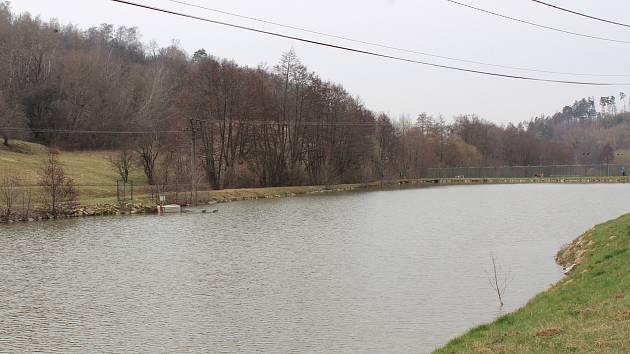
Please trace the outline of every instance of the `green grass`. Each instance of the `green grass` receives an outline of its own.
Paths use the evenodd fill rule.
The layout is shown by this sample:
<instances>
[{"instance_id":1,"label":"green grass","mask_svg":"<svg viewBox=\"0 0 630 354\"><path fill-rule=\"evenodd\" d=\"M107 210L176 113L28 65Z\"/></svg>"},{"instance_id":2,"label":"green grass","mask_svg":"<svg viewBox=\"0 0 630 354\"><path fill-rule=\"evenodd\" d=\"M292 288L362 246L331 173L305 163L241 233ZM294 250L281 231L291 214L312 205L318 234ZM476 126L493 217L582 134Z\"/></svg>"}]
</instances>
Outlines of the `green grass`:
<instances>
[{"instance_id":1,"label":"green grass","mask_svg":"<svg viewBox=\"0 0 630 354\"><path fill-rule=\"evenodd\" d=\"M480 326L453 340L435 353L630 353L630 213L617 219L597 226L587 232L558 254L557 261L564 265L579 263L569 274L551 288L535 297L527 305L513 313L501 317L492 323Z\"/></svg>"},{"instance_id":2,"label":"green grass","mask_svg":"<svg viewBox=\"0 0 630 354\"><path fill-rule=\"evenodd\" d=\"M79 201L83 203L110 202L116 201L116 180L120 178L108 159L113 153L109 151L72 152L62 151L58 157L64 167L66 174L74 179L79 188ZM38 175L48 154L48 149L41 145L20 141L11 141L11 146L7 147L0 144L0 171L16 174L20 177L25 185L37 185ZM130 178L138 186L143 185L147 182L140 167L132 170Z\"/></svg>"}]
</instances>

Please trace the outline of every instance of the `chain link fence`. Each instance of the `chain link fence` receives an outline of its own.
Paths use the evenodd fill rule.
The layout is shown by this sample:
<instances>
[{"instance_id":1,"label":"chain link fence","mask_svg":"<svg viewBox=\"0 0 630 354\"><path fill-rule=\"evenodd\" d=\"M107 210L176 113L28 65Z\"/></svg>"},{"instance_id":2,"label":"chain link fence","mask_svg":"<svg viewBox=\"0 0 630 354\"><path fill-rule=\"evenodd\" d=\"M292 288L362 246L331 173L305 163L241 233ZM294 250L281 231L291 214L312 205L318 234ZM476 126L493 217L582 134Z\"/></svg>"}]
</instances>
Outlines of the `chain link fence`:
<instances>
[{"instance_id":1,"label":"chain link fence","mask_svg":"<svg viewBox=\"0 0 630 354\"><path fill-rule=\"evenodd\" d=\"M619 176L623 175L626 170L624 165L618 164L598 164L594 165L559 165L537 166L509 166L487 167L464 167L442 168L432 168L428 169L423 177L431 179L448 178L516 178L539 177L598 177Z\"/></svg>"}]
</instances>

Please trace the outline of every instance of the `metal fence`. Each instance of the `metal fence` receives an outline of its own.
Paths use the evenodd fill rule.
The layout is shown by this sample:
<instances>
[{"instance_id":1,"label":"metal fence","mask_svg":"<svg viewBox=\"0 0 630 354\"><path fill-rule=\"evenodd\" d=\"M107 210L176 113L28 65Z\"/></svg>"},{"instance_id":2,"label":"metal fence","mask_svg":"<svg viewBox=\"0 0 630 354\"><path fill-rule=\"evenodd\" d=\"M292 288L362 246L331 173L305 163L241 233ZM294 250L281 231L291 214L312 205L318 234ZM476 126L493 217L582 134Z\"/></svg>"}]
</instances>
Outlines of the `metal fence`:
<instances>
[{"instance_id":1,"label":"metal fence","mask_svg":"<svg viewBox=\"0 0 630 354\"><path fill-rule=\"evenodd\" d=\"M622 171L625 171L625 166L618 164L599 164L595 165L559 165L537 166L509 166L487 167L464 167L442 168L428 168L423 178L523 178L539 176L550 177L595 177L618 176L622 175Z\"/></svg>"}]
</instances>

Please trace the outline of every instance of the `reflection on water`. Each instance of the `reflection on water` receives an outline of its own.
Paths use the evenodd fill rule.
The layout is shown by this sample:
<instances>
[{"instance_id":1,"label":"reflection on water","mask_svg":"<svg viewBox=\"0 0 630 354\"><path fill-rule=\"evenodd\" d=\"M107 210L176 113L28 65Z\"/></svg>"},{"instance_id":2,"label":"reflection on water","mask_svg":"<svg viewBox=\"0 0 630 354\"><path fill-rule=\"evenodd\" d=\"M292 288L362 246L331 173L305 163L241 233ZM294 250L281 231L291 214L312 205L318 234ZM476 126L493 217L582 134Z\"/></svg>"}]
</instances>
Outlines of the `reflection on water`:
<instances>
[{"instance_id":1,"label":"reflection on water","mask_svg":"<svg viewBox=\"0 0 630 354\"><path fill-rule=\"evenodd\" d=\"M219 214L194 213L163 217L151 216L98 218L0 226L0 351L93 352L164 352L267 353L308 352L407 353L428 352L476 324L492 320L498 313L497 301L486 280L492 252L512 277L506 296L506 312L516 308L560 278L561 272L552 259L557 249L591 226L629 211L628 185L516 185L508 186L468 186L332 195L221 204Z\"/></svg>"}]
</instances>

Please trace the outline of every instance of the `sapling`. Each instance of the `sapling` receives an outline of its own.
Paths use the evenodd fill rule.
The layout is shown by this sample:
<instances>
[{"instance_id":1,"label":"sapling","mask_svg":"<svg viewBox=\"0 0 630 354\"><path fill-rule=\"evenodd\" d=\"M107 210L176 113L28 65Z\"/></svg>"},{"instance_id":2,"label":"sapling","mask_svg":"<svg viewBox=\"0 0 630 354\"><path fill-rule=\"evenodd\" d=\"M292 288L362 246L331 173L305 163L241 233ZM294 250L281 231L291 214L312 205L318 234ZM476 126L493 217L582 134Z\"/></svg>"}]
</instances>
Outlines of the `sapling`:
<instances>
[{"instance_id":1,"label":"sapling","mask_svg":"<svg viewBox=\"0 0 630 354\"><path fill-rule=\"evenodd\" d=\"M501 308L504 306L503 298L508 284L508 274L504 274L501 269L496 260L495 255L491 254L492 269L492 273L488 275L488 280L491 287L496 294L498 298Z\"/></svg>"}]
</instances>

